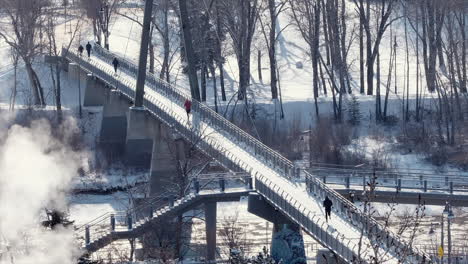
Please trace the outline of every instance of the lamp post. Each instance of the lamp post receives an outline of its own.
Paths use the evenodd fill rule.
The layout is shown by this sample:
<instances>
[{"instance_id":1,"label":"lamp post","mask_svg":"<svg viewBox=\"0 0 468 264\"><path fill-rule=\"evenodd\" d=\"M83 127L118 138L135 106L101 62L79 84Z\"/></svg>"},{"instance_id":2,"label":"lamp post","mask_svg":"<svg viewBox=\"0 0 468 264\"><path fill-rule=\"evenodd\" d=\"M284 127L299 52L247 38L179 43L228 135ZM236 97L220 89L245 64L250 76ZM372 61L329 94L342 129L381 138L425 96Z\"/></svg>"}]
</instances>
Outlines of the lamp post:
<instances>
[{"instance_id":1,"label":"lamp post","mask_svg":"<svg viewBox=\"0 0 468 264\"><path fill-rule=\"evenodd\" d=\"M452 249L451 240L451 219L455 218L454 217L453 211L449 202L446 202L446 205L443 212L443 215L446 215L447 219L447 225L448 243L448 263L451 264L451 253Z\"/></svg>"}]
</instances>

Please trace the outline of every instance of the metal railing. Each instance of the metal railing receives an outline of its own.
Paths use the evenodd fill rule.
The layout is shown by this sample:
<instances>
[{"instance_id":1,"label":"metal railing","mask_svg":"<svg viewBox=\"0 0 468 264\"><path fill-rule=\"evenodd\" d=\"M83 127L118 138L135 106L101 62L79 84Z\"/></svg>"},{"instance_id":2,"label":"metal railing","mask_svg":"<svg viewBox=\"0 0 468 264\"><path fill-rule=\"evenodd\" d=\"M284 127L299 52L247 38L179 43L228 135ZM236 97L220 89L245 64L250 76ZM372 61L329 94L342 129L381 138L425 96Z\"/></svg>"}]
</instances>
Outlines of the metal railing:
<instances>
[{"instance_id":1,"label":"metal railing","mask_svg":"<svg viewBox=\"0 0 468 264\"><path fill-rule=\"evenodd\" d=\"M364 188L375 176L375 183L377 184L377 188L393 188L397 191L410 190L416 190L425 192L432 191L437 191L444 196L447 193L453 194L455 192L468 193L468 184L465 177L454 175L440 175L416 173L404 173L397 171L390 171L380 170L376 171L368 170L359 170L336 168L313 167L307 170L327 184L331 184L344 185L347 189L351 186L360 186ZM446 193L440 193L441 191Z\"/></svg>"},{"instance_id":2,"label":"metal railing","mask_svg":"<svg viewBox=\"0 0 468 264\"><path fill-rule=\"evenodd\" d=\"M140 226L150 221L158 216L190 201L194 198L210 194L214 192L221 193L226 191L230 188L236 188L243 187L247 190L252 190L252 185L250 175L240 174L242 175L232 174L227 177L220 176L216 177L203 177L191 179L184 191L185 195L177 199L173 192L168 192L143 200L139 204L124 211L108 212L92 220L85 224L76 227L75 232L78 236L84 235L81 239L85 246L113 232L122 232L133 231ZM231 187L226 184L230 182L235 182Z\"/></svg>"},{"instance_id":3,"label":"metal railing","mask_svg":"<svg viewBox=\"0 0 468 264\"><path fill-rule=\"evenodd\" d=\"M293 197L285 192L281 188L265 177L263 176L256 178L255 184L256 190L282 211L285 214L310 234L318 241L325 245L329 246L338 255L344 260L348 262L358 261L358 245L353 242L342 235L335 232L335 234L329 231L327 222L322 221L320 217L316 216L316 212L312 212L304 206ZM362 252L360 255L361 259L364 263L368 259L367 252Z\"/></svg>"},{"instance_id":4,"label":"metal railing","mask_svg":"<svg viewBox=\"0 0 468 264\"><path fill-rule=\"evenodd\" d=\"M198 114L202 121L207 123L242 148L248 150L259 160L282 176L292 180L299 175L298 170L293 163L281 155L230 122L207 106L195 100L192 100L192 110ZM251 172L251 166L229 152L219 143L195 129L191 129L185 126L186 118L177 114L170 108L146 93L144 100L144 105L150 112L175 130L190 142L198 142L197 147L232 171L242 171ZM314 186L315 193L326 193L336 206L342 209L346 215L355 214L362 221L373 226L398 245L398 251L405 252L410 252L416 256L417 261L430 258L424 256L423 252L412 248L405 243L397 236L377 223L373 218L364 214L354 205L338 193L327 186L308 172L304 173L309 186ZM113 71L97 64L82 58L75 53L63 49L62 53L68 59L78 63L84 68L97 76L109 85L116 88L132 100L134 95L135 83L114 75ZM186 99L191 99L190 95L166 82L158 79L148 72L146 86L155 91L171 99L174 103L182 105ZM109 63L115 55L95 45L94 51L105 61ZM121 68L130 73L136 72L137 66L126 60L119 57Z\"/></svg>"}]
</instances>

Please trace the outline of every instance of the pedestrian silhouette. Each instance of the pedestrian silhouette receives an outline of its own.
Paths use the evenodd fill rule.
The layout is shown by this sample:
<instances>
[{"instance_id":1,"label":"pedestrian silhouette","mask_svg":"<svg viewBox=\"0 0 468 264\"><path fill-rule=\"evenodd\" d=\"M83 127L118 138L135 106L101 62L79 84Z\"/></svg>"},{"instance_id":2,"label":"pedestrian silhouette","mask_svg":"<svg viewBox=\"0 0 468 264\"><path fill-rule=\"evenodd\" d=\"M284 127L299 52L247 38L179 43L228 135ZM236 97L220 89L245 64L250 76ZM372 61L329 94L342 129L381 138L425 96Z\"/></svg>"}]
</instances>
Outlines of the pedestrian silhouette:
<instances>
[{"instance_id":1,"label":"pedestrian silhouette","mask_svg":"<svg viewBox=\"0 0 468 264\"><path fill-rule=\"evenodd\" d=\"M185 109L187 114L187 118L189 119L189 115L191 111L191 104L192 104L190 100L188 99L187 98L184 104Z\"/></svg>"},{"instance_id":2,"label":"pedestrian silhouette","mask_svg":"<svg viewBox=\"0 0 468 264\"><path fill-rule=\"evenodd\" d=\"M328 218L332 219L331 218L331 209L333 205L333 202L327 197L329 196L326 196L324 202L323 200L323 205L325 209L326 222L327 221L328 223Z\"/></svg>"},{"instance_id":3,"label":"pedestrian silhouette","mask_svg":"<svg viewBox=\"0 0 468 264\"><path fill-rule=\"evenodd\" d=\"M119 65L119 62L117 58L115 56L112 62L113 66L114 66L115 74L117 74L117 70Z\"/></svg>"},{"instance_id":4,"label":"pedestrian silhouette","mask_svg":"<svg viewBox=\"0 0 468 264\"><path fill-rule=\"evenodd\" d=\"M89 41L86 46L86 49L88 56L89 59L91 54L91 49L92 47Z\"/></svg>"},{"instance_id":5,"label":"pedestrian silhouette","mask_svg":"<svg viewBox=\"0 0 468 264\"><path fill-rule=\"evenodd\" d=\"M84 50L84 47L80 44L78 48L78 50L80 57L81 57Z\"/></svg>"}]
</instances>

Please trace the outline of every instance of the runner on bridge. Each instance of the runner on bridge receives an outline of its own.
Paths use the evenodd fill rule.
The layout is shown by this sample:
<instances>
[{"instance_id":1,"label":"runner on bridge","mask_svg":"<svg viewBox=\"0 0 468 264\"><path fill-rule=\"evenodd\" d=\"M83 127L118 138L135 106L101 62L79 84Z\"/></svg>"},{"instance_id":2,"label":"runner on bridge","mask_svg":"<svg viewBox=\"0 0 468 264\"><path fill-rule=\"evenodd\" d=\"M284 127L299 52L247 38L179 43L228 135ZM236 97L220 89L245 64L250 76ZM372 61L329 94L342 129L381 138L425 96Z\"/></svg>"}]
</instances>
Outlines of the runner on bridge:
<instances>
[{"instance_id":1,"label":"runner on bridge","mask_svg":"<svg viewBox=\"0 0 468 264\"><path fill-rule=\"evenodd\" d=\"M331 209L333 205L333 202L327 197L329 196L326 196L324 202L323 200L323 205L325 209L326 222L327 221L328 223L328 218L332 219L331 218Z\"/></svg>"},{"instance_id":2,"label":"runner on bridge","mask_svg":"<svg viewBox=\"0 0 468 264\"><path fill-rule=\"evenodd\" d=\"M86 46L86 49L88 56L89 59L91 54L91 49L92 47L89 41Z\"/></svg>"},{"instance_id":3,"label":"runner on bridge","mask_svg":"<svg viewBox=\"0 0 468 264\"><path fill-rule=\"evenodd\" d=\"M188 99L187 98L184 104L184 105L187 115L188 121L189 119L189 115L191 111L191 104L192 104L190 100Z\"/></svg>"},{"instance_id":4,"label":"runner on bridge","mask_svg":"<svg viewBox=\"0 0 468 264\"><path fill-rule=\"evenodd\" d=\"M117 58L115 56L112 62L113 66L114 66L115 74L117 74L117 70L119 65L119 62Z\"/></svg>"},{"instance_id":5,"label":"runner on bridge","mask_svg":"<svg viewBox=\"0 0 468 264\"><path fill-rule=\"evenodd\" d=\"M80 44L78 48L78 50L80 57L82 56L84 49L84 47Z\"/></svg>"}]
</instances>

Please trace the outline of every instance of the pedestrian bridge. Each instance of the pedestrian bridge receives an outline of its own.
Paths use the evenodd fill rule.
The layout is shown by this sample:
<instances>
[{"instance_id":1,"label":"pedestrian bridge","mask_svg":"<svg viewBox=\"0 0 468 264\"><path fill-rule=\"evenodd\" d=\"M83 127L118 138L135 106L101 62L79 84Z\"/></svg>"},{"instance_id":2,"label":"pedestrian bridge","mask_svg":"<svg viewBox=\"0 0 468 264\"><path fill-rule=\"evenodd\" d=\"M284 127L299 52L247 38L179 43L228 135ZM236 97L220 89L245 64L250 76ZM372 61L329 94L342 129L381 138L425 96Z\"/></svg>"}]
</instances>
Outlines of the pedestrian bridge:
<instances>
[{"instance_id":1,"label":"pedestrian bridge","mask_svg":"<svg viewBox=\"0 0 468 264\"><path fill-rule=\"evenodd\" d=\"M299 172L292 162L245 132L202 103L192 100L192 116L188 122L183 105L185 100L192 97L182 89L171 85L149 73L146 77L144 100L145 112L169 127L188 142L195 142L198 149L230 171L247 173L253 180L251 190L259 194L279 211L347 263L359 261L363 263L372 262L375 252L380 256L386 255L388 259L387 263L430 263L430 257L423 252L408 244L370 216L363 212L337 192L330 188L318 178L305 171L306 183L296 181ZM118 56L95 45L92 59L81 57L73 51L62 50L63 57L75 67L90 74L115 92L126 98L131 102L134 98L136 86L137 65L120 57L120 73L116 76L111 62L113 58ZM329 197L334 205L334 211L329 225L325 224L325 218L321 204L325 196ZM175 207L184 205L203 194L201 193L181 198L165 209L170 210ZM87 241L94 251L104 244L92 239L92 235ZM106 235L116 231L109 228ZM110 222L110 215L102 216Z\"/></svg>"}]
</instances>

